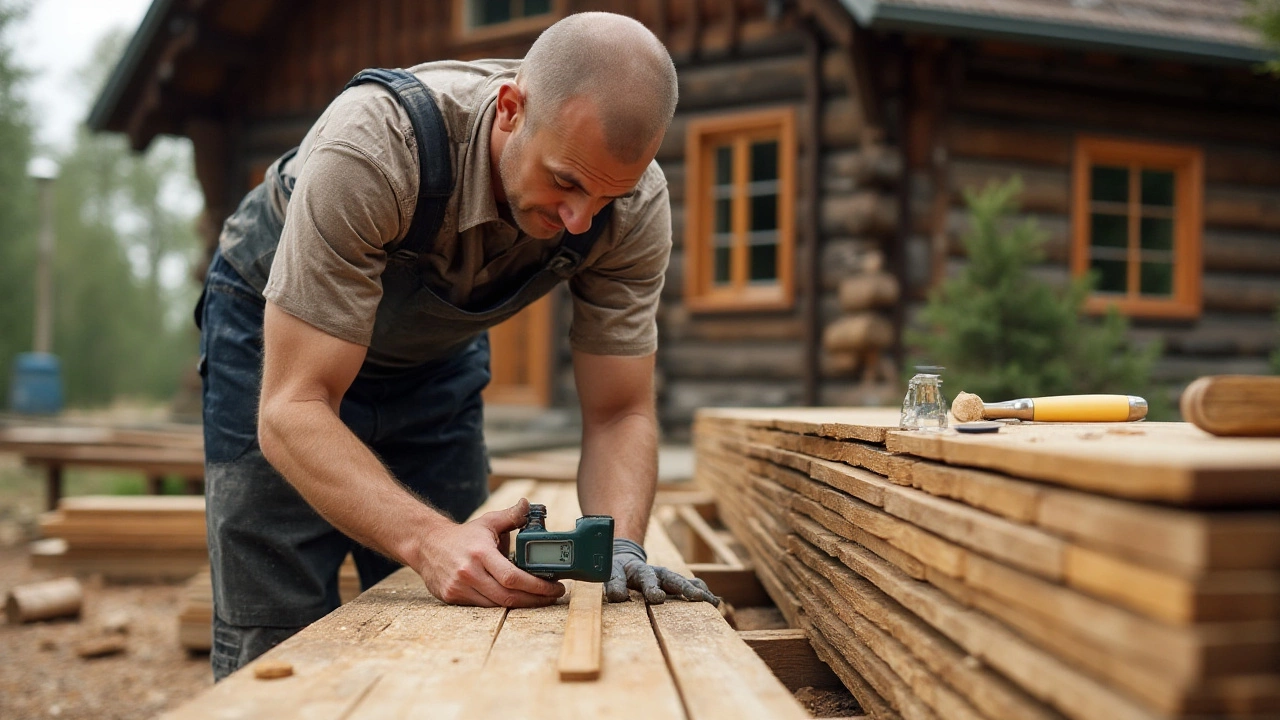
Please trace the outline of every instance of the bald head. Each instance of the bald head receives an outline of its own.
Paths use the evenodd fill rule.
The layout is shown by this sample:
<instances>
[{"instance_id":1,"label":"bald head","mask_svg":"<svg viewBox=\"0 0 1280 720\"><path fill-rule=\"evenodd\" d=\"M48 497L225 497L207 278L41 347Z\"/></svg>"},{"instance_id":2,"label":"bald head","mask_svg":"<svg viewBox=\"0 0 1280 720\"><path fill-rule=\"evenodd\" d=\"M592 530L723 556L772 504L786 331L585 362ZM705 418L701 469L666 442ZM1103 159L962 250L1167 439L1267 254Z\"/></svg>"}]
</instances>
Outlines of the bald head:
<instances>
[{"instance_id":1,"label":"bald head","mask_svg":"<svg viewBox=\"0 0 1280 720\"><path fill-rule=\"evenodd\" d=\"M617 159L635 163L665 132L674 114L678 94L675 68L665 47L645 26L630 17L602 12L572 14L543 31L526 55L516 80L526 98L526 119L532 130L555 120L566 101L584 97L597 107L608 151Z\"/></svg>"}]
</instances>

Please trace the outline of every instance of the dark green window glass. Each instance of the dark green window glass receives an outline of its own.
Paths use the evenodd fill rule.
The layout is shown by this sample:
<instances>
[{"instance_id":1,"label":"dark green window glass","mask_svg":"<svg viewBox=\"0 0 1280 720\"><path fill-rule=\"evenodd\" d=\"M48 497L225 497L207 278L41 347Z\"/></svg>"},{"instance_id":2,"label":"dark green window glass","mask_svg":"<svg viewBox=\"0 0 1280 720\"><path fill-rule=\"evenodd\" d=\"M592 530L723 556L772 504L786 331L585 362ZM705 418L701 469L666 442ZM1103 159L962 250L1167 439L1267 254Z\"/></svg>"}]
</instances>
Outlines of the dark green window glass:
<instances>
[{"instance_id":1,"label":"dark green window glass","mask_svg":"<svg viewBox=\"0 0 1280 720\"><path fill-rule=\"evenodd\" d=\"M1128 218L1124 216L1101 214L1092 214L1091 219L1091 245L1099 247L1128 247Z\"/></svg>"},{"instance_id":2,"label":"dark green window glass","mask_svg":"<svg viewBox=\"0 0 1280 720\"><path fill-rule=\"evenodd\" d=\"M1142 170L1141 181L1142 194L1141 201L1143 205L1149 206L1172 207L1174 203L1174 190L1175 184L1174 173L1170 171L1160 171Z\"/></svg>"},{"instance_id":3,"label":"dark green window glass","mask_svg":"<svg viewBox=\"0 0 1280 720\"><path fill-rule=\"evenodd\" d=\"M725 198L715 200L715 217L713 231L718 234L723 233L728 233L732 231L731 222L731 199Z\"/></svg>"},{"instance_id":4,"label":"dark green window glass","mask_svg":"<svg viewBox=\"0 0 1280 720\"><path fill-rule=\"evenodd\" d=\"M750 206L751 214L749 227L750 231L776 230L778 226L777 208L778 204L778 196L774 194L752 196Z\"/></svg>"},{"instance_id":5,"label":"dark green window glass","mask_svg":"<svg viewBox=\"0 0 1280 720\"><path fill-rule=\"evenodd\" d=\"M1140 291L1141 295L1168 296L1173 295L1173 264L1165 262L1142 262L1140 270Z\"/></svg>"},{"instance_id":6,"label":"dark green window glass","mask_svg":"<svg viewBox=\"0 0 1280 720\"><path fill-rule=\"evenodd\" d=\"M732 181L732 148L728 146L724 146L715 149L715 184L720 185L731 185Z\"/></svg>"},{"instance_id":7,"label":"dark green window glass","mask_svg":"<svg viewBox=\"0 0 1280 720\"><path fill-rule=\"evenodd\" d=\"M778 179L778 141L752 143L750 150L751 168L751 182L774 180Z\"/></svg>"},{"instance_id":8,"label":"dark green window glass","mask_svg":"<svg viewBox=\"0 0 1280 720\"><path fill-rule=\"evenodd\" d=\"M551 11L551 0L524 0L524 13L525 17L546 14Z\"/></svg>"},{"instance_id":9,"label":"dark green window glass","mask_svg":"<svg viewBox=\"0 0 1280 720\"><path fill-rule=\"evenodd\" d=\"M473 0L472 6L473 10L473 26L480 26L496 24L507 22L512 19L512 0Z\"/></svg>"},{"instance_id":10,"label":"dark green window glass","mask_svg":"<svg viewBox=\"0 0 1280 720\"><path fill-rule=\"evenodd\" d=\"M1119 167L1093 166L1091 170L1091 199L1095 201L1114 202L1128 202L1129 194L1129 173L1127 168Z\"/></svg>"},{"instance_id":11,"label":"dark green window glass","mask_svg":"<svg viewBox=\"0 0 1280 720\"><path fill-rule=\"evenodd\" d=\"M758 282L764 281L769 282L777 280L777 245L773 243L754 245L750 246L750 254L749 281Z\"/></svg>"},{"instance_id":12,"label":"dark green window glass","mask_svg":"<svg viewBox=\"0 0 1280 720\"><path fill-rule=\"evenodd\" d=\"M1125 293L1127 289L1127 265L1126 261L1095 259L1091 260L1091 267L1098 277L1098 281L1095 290L1099 292Z\"/></svg>"},{"instance_id":13,"label":"dark green window glass","mask_svg":"<svg viewBox=\"0 0 1280 720\"><path fill-rule=\"evenodd\" d=\"M727 246L717 245L713 251L713 256L714 275L713 280L715 284L720 285L728 284L730 281L730 263L731 249Z\"/></svg>"},{"instance_id":14,"label":"dark green window glass","mask_svg":"<svg viewBox=\"0 0 1280 720\"><path fill-rule=\"evenodd\" d=\"M1142 218L1140 222L1141 233L1140 244L1143 250L1173 250L1173 220L1169 218Z\"/></svg>"}]
</instances>

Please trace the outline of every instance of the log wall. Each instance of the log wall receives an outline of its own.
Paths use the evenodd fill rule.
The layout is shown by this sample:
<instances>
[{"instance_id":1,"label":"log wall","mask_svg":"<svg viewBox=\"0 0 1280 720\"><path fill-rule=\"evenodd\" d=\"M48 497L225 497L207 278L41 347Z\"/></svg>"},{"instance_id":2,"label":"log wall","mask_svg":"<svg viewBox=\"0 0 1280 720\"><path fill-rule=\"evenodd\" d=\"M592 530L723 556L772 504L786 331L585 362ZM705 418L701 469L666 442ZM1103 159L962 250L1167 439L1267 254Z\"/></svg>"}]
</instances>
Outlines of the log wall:
<instances>
[{"instance_id":1,"label":"log wall","mask_svg":"<svg viewBox=\"0 0 1280 720\"><path fill-rule=\"evenodd\" d=\"M1178 387L1200 374L1228 372L1267 373L1266 359L1277 343L1275 314L1280 302L1280 92L1280 85L1245 68L1192 68L1171 63L980 43L951 49L952 70L943 80L947 102L937 115L933 166L916 171L935 180L929 201L936 210L922 225L918 213L915 231L920 248L928 248L931 277L938 281L964 264L961 237L968 225L962 192L1019 175L1023 183L1022 207L1047 234L1046 263L1039 273L1049 282L1064 283L1069 279L1071 177L1075 140L1084 135L1194 146L1204 153L1203 311L1197 319L1179 321L1132 318L1133 336L1140 341L1160 340L1166 349L1155 376Z\"/></svg>"}]
</instances>

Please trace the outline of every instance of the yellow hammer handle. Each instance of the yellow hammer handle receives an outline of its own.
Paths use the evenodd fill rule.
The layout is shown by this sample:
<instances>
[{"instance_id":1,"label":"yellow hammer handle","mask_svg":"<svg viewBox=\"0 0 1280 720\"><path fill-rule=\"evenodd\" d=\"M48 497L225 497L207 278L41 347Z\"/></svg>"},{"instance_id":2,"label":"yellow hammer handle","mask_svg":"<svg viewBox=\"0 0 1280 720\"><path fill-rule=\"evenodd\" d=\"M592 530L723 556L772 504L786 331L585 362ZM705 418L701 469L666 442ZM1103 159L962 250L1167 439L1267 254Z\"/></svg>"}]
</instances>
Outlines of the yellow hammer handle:
<instances>
[{"instance_id":1,"label":"yellow hammer handle","mask_svg":"<svg viewBox=\"0 0 1280 720\"><path fill-rule=\"evenodd\" d=\"M1033 421L1042 422L1123 422L1128 420L1130 415L1130 401L1126 395L1092 394L1086 395L1054 396L1033 398L1034 410Z\"/></svg>"}]
</instances>

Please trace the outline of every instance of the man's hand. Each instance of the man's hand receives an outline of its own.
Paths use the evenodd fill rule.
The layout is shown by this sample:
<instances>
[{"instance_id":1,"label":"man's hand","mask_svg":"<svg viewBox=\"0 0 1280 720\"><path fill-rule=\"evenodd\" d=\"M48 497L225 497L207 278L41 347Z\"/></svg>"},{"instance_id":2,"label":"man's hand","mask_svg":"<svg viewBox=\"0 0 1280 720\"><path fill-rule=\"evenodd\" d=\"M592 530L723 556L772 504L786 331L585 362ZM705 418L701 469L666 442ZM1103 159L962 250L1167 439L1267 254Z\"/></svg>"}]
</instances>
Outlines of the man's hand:
<instances>
[{"instance_id":1,"label":"man's hand","mask_svg":"<svg viewBox=\"0 0 1280 720\"><path fill-rule=\"evenodd\" d=\"M510 532L525 525L529 502L522 498L517 504L504 510L490 512L470 522L443 526L431 533L421 553L421 561L417 569L431 593L446 603L486 607L538 607L552 604L565 593L565 587L561 584L536 577L517 568L504 553Z\"/></svg>"},{"instance_id":2,"label":"man's hand","mask_svg":"<svg viewBox=\"0 0 1280 720\"><path fill-rule=\"evenodd\" d=\"M605 595L610 602L620 602L629 600L628 588L639 590L650 604L664 604L668 594L679 595L690 601L706 601L718 607L720 599L712 594L704 581L696 578L686 578L664 567L648 565L646 553L639 544L624 538L615 538L613 542L613 562L611 579L605 584Z\"/></svg>"}]
</instances>

